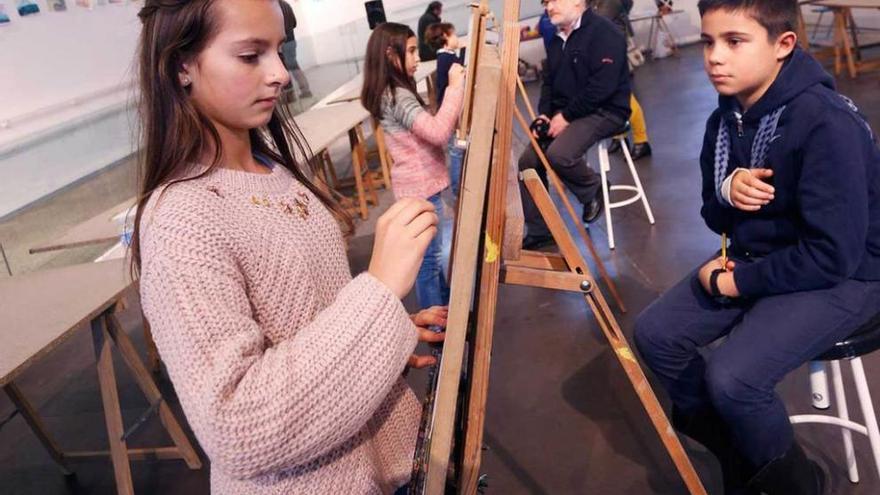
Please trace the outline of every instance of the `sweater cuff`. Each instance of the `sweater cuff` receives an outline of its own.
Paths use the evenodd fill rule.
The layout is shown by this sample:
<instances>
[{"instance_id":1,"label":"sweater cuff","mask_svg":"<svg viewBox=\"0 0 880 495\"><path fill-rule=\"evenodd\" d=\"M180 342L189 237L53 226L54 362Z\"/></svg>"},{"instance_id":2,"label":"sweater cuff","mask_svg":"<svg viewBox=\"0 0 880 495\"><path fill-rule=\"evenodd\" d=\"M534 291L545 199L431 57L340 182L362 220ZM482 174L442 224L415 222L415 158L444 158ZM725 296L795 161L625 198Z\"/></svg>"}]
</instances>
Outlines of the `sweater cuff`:
<instances>
[{"instance_id":1,"label":"sweater cuff","mask_svg":"<svg viewBox=\"0 0 880 495\"><path fill-rule=\"evenodd\" d=\"M733 206L730 194L731 187L734 176L738 173L743 171L750 172L748 168L738 167L726 178L724 180L721 187L721 195L724 201L723 206Z\"/></svg>"},{"instance_id":2,"label":"sweater cuff","mask_svg":"<svg viewBox=\"0 0 880 495\"><path fill-rule=\"evenodd\" d=\"M388 315L387 322L388 326L408 327L410 331L403 340L403 348L406 349L407 356L413 352L418 342L418 334L415 330L415 326L412 322L409 314L400 299L381 281L369 273L365 271L353 279L349 287L366 296L363 303L373 305L381 314Z\"/></svg>"},{"instance_id":3,"label":"sweater cuff","mask_svg":"<svg viewBox=\"0 0 880 495\"><path fill-rule=\"evenodd\" d=\"M767 294L766 285L762 279L761 271L761 260L756 262L739 264L733 271L734 281L741 298L753 298L760 297Z\"/></svg>"}]
</instances>

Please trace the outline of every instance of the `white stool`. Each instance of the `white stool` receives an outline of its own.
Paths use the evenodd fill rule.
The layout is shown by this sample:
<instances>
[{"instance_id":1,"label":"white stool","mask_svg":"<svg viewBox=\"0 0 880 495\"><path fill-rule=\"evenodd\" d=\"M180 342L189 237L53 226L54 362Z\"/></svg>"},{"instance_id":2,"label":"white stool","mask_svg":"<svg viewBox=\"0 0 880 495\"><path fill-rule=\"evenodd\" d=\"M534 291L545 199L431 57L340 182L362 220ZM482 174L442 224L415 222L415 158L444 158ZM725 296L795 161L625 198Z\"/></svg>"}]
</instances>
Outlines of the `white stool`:
<instances>
[{"instance_id":1,"label":"white stool","mask_svg":"<svg viewBox=\"0 0 880 495\"><path fill-rule=\"evenodd\" d=\"M600 140L598 144L598 153L600 165L601 182L608 239L610 249L615 249L615 243L611 213L612 209L626 206L640 200L651 225L655 224L655 220L650 206L626 142L626 136L629 129L628 122L625 128L611 137ZM609 185L607 175L610 170L610 162L608 150L611 143L615 140L619 141L623 153L635 185ZM610 202L610 191L630 191L636 193L626 199L616 202Z\"/></svg>"},{"instance_id":2,"label":"white stool","mask_svg":"<svg viewBox=\"0 0 880 495\"><path fill-rule=\"evenodd\" d=\"M809 363L812 404L815 409L828 410L830 406L828 379L825 365L828 361L831 366L831 375L836 403L837 415L817 414L791 415L790 420L792 424L811 423L822 423L841 427L844 450L849 479L853 484L859 481L858 468L852 442L852 431L867 435L870 444L876 469L880 476L880 430L869 390L864 368L860 356L871 352L880 346L880 314L858 330L850 337L836 344L833 348ZM859 402L864 418L864 425L850 420L840 365L841 360L850 361Z\"/></svg>"}]
</instances>

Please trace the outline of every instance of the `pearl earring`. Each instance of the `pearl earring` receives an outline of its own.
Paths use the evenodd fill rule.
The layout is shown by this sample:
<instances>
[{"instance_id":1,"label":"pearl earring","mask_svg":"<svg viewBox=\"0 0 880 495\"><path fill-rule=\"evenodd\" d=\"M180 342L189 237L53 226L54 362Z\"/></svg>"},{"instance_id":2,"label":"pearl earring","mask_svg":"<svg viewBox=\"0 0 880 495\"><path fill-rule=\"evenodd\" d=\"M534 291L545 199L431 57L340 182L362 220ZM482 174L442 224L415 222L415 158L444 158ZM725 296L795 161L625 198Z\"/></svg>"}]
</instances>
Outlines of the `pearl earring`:
<instances>
[{"instance_id":1,"label":"pearl earring","mask_svg":"<svg viewBox=\"0 0 880 495\"><path fill-rule=\"evenodd\" d=\"M190 85L191 83L191 79L187 76L186 75L183 79L183 84L185 87Z\"/></svg>"}]
</instances>

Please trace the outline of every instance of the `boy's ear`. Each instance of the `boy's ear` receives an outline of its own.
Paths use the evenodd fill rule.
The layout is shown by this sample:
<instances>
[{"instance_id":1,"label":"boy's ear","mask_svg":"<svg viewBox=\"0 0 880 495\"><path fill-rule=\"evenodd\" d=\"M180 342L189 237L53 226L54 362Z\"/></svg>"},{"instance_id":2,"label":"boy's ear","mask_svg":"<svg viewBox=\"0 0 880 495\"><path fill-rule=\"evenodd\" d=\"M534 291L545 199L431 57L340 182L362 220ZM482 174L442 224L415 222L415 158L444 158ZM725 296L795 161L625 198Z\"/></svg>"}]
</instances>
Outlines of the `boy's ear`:
<instances>
[{"instance_id":1,"label":"boy's ear","mask_svg":"<svg viewBox=\"0 0 880 495\"><path fill-rule=\"evenodd\" d=\"M795 48L798 42L796 32L788 31L778 36L776 43L776 57L778 61L782 61L790 55Z\"/></svg>"}]
</instances>

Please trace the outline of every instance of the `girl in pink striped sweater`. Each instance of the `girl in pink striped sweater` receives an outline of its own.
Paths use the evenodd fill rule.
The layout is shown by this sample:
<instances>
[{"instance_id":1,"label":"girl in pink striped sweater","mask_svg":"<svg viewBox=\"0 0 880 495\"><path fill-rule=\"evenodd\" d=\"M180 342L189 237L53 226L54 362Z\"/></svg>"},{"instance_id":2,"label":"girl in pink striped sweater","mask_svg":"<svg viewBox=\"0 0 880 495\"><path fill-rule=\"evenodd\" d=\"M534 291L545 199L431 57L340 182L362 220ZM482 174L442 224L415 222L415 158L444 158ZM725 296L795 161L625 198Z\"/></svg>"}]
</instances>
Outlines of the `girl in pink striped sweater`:
<instances>
[{"instance_id":1,"label":"girl in pink striped sweater","mask_svg":"<svg viewBox=\"0 0 880 495\"><path fill-rule=\"evenodd\" d=\"M307 157L299 131L278 98L289 77L278 52L285 38L279 0L147 0L139 15L144 25L138 54L143 139L141 188L132 247L133 264L140 271L141 304L190 426L211 462L211 490L215 495L324 494L392 494L409 481L421 407L401 375L407 365L418 367L431 364L433 358L412 356L417 340L442 340L424 327L445 324L445 310L436 308L409 317L399 299L410 290L439 220L430 202L410 198L396 203L379 218L369 271L351 278L339 222L346 219L340 208L314 183L295 157Z\"/></svg>"},{"instance_id":2,"label":"girl in pink striped sweater","mask_svg":"<svg viewBox=\"0 0 880 495\"><path fill-rule=\"evenodd\" d=\"M407 25L386 22L375 29L368 42L364 66L364 82L361 97L362 104L380 123L385 133L387 146L393 161L391 172L393 190L396 198L412 197L429 200L441 214L443 207L441 193L449 187L450 181L444 151L457 123L464 96L464 70L460 64L454 64L449 70L449 83L443 103L435 115L431 114L418 94L414 77L419 61L416 36ZM449 290L442 264L442 254L451 240L442 227L426 252L416 282L416 290L421 308L448 304Z\"/></svg>"}]
</instances>

